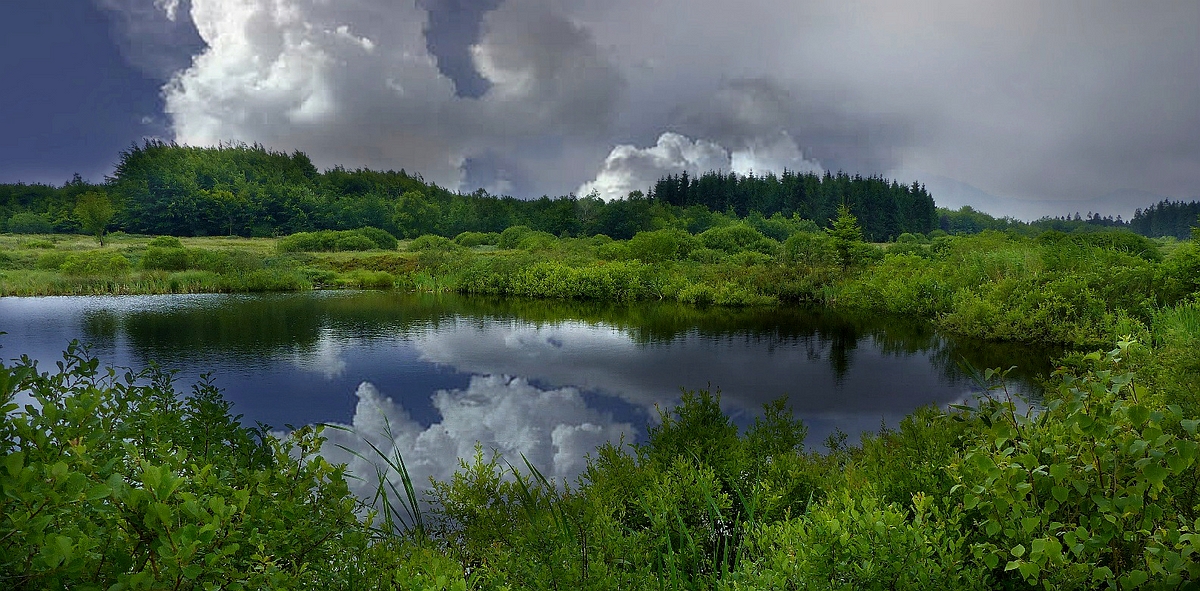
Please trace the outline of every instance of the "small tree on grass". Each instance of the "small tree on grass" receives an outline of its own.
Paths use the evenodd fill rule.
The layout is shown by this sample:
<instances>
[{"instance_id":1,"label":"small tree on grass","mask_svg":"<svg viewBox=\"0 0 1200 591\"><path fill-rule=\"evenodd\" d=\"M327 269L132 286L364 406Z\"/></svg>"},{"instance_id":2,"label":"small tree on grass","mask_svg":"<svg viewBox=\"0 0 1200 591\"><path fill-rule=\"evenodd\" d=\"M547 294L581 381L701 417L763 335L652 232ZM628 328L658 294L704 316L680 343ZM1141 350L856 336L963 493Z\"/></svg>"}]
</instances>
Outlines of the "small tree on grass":
<instances>
[{"instance_id":1,"label":"small tree on grass","mask_svg":"<svg viewBox=\"0 0 1200 591\"><path fill-rule=\"evenodd\" d=\"M79 196L74 212L84 231L96 237L100 245L104 245L103 238L109 223L113 217L115 212L110 200L105 193L89 192Z\"/></svg>"},{"instance_id":2,"label":"small tree on grass","mask_svg":"<svg viewBox=\"0 0 1200 591\"><path fill-rule=\"evenodd\" d=\"M863 241L863 234L855 216L851 212L847 205L843 204L838 209L837 218L833 220L832 228L828 232L833 241L843 268L848 268L853 261L854 248Z\"/></svg>"}]
</instances>

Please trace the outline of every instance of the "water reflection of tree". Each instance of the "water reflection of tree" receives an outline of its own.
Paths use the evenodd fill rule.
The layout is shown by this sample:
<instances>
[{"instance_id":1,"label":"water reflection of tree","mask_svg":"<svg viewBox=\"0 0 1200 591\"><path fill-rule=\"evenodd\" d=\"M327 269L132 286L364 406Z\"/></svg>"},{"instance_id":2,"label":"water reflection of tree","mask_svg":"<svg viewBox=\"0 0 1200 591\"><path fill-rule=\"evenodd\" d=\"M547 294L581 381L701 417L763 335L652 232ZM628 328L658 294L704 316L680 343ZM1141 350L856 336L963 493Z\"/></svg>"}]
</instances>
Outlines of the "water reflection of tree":
<instances>
[{"instance_id":1,"label":"water reflection of tree","mask_svg":"<svg viewBox=\"0 0 1200 591\"><path fill-rule=\"evenodd\" d=\"M825 359L839 382L850 372L861 344L867 339L886 356L925 355L951 384L965 381L958 364L964 361L977 368L1019 366L1014 375L1025 389L1036 389L1037 376L1047 374L1056 349L942 338L925 323L900 319L839 314L821 308L705 308L660 302L627 304L457 296L452 294L407 294L391 292L353 293L191 297L163 306L121 314L99 313L84 316L83 331L91 341L111 341L118 331L125 332L139 357L161 361L222 356L261 359L315 349L325 334L348 339L390 339L436 331L447 323L483 327L500 319L542 325L575 322L619 328L640 345L662 345L691 336L727 340L747 340L771 350L780 346L802 348L810 359Z\"/></svg>"}]
</instances>

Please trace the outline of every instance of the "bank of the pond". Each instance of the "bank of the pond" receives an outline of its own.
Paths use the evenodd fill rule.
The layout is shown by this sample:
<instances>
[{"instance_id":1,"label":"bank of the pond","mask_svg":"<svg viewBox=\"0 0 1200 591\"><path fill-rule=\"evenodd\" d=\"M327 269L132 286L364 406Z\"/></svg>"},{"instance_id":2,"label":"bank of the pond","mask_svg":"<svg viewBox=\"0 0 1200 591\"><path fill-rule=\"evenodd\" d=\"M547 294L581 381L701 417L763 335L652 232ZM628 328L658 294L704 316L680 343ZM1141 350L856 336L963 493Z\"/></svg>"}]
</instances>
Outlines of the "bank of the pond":
<instances>
[{"instance_id":1,"label":"bank of the pond","mask_svg":"<svg viewBox=\"0 0 1200 591\"><path fill-rule=\"evenodd\" d=\"M574 483L551 482L531 463L478 451L448 479L434 482L426 505L414 491L401 455L365 453L381 468L379 474L350 474L321 456L322 430L303 427L282 438L241 424L217 390L204 381L183 395L158 368L126 376L112 374L76 347L67 352L61 369L42 374L26 362L0 366L0 579L5 588L232 589L715 589L888 588L909 589L1184 588L1200 579L1200 508L1195 499L1200 413L1172 402L1161 369L1174 370L1164 349L1123 341L1110 351L1084 356L1063 372L1044 412L1021 413L1002 392L974 409L923 409L892 428L853 442L831 438L824 453L814 453L805 429L782 400L767 404L759 421L739 431L709 391L687 391L639 446L603 445L587 458L585 473ZM365 507L347 485L356 478L378 482L380 496ZM23 391L35 402L20 410L12 402ZM388 434L358 433L371 442Z\"/></svg>"},{"instance_id":2,"label":"bank of the pond","mask_svg":"<svg viewBox=\"0 0 1200 591\"><path fill-rule=\"evenodd\" d=\"M1194 299L1200 288L1200 249L1192 242L1155 242L1129 234L1072 235L1048 233L1036 239L992 232L966 237L913 238L893 244L876 245L838 239L824 233L796 232L782 242L736 225L694 236L680 230L646 231L625 242L603 237L563 238L513 227L497 235L461 236L456 241L429 235L396 245L394 239L353 232L301 234L281 239L109 237L105 248L97 248L90 238L65 236L0 236L0 295L73 295L252 292L322 289L383 289L598 301L675 301L694 305L735 307L810 304L851 311L888 314L931 321L945 332L982 339L1098 346L1124 334L1145 337L1160 311Z\"/></svg>"}]
</instances>

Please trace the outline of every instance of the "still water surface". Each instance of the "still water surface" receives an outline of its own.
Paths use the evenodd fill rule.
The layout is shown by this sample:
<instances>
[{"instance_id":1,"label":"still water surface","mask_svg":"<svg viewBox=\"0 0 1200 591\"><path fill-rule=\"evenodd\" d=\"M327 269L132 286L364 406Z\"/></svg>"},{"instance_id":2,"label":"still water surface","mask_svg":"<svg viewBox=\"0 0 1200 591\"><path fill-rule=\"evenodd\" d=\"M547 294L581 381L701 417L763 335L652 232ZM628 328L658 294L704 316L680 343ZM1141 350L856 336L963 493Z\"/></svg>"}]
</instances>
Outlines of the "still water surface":
<instances>
[{"instance_id":1,"label":"still water surface","mask_svg":"<svg viewBox=\"0 0 1200 591\"><path fill-rule=\"evenodd\" d=\"M919 324L876 318L854 318L808 309L705 310L670 304L613 305L363 292L320 292L298 294L0 298L0 356L9 359L26 353L50 369L70 340L80 339L106 364L139 368L152 361L177 370L181 392L209 371L245 420L280 427L321 422L352 425L384 447L401 450L417 480L448 476L460 457L470 457L477 441L514 459L522 453L549 473L566 478L581 470L586 454L605 441L639 441L657 416L656 405L668 407L678 399L680 387L721 389L723 406L741 426L749 423L764 403L786 394L795 412L810 426L809 447L816 447L837 428L851 435L896 423L922 404L944 405L968 399L976 388L959 367L964 361L976 367L1019 367L1015 388L1036 395L1036 378L1048 372L1055 350L951 340ZM350 434L332 433L335 442L356 446ZM386 420L395 435L390 441L381 436Z\"/></svg>"}]
</instances>

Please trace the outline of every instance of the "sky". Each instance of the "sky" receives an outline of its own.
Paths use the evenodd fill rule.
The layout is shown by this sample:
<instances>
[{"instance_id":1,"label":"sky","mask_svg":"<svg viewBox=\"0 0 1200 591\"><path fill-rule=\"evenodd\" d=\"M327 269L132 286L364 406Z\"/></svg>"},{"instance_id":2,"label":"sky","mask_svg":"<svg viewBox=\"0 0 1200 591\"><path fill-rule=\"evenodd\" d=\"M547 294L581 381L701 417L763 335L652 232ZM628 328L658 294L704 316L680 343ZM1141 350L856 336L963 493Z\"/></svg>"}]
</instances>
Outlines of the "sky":
<instances>
[{"instance_id":1,"label":"sky","mask_svg":"<svg viewBox=\"0 0 1200 591\"><path fill-rule=\"evenodd\" d=\"M597 193L606 199L645 189L663 174L719 170L743 173L843 171L925 183L941 206L970 205L993 214L1026 218L1094 211L1124 216L1161 199L1200 199L1200 2L1088 0L977 2L961 0L739 0L4 0L0 13L0 182L64 182L76 172L96 182L111 172L121 150L148 137L195 145L242 142L307 152L318 166L408 170L448 188L527 197Z\"/></svg>"}]
</instances>

